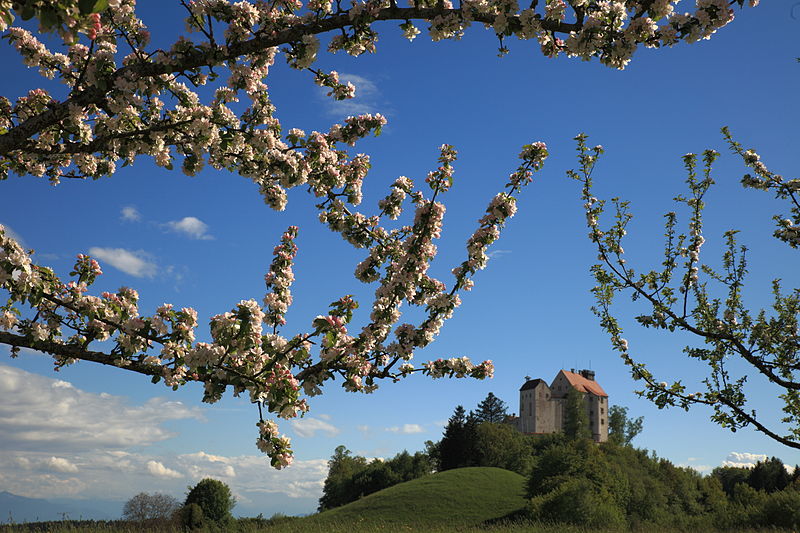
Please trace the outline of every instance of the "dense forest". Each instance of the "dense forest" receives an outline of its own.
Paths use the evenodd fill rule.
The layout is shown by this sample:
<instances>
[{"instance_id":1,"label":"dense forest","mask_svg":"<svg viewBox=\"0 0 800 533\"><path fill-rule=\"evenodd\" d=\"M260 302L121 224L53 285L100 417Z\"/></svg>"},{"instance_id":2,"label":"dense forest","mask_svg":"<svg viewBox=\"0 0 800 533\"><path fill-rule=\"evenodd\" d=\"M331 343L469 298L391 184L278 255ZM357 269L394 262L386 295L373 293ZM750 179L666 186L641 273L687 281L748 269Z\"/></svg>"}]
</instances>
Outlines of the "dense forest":
<instances>
[{"instance_id":1,"label":"dense forest","mask_svg":"<svg viewBox=\"0 0 800 533\"><path fill-rule=\"evenodd\" d=\"M685 528L724 529L738 527L770 527L797 528L800 524L800 468L789 469L776 457L757 463L753 468L719 467L705 476L690 468L680 467L648 450L635 448L631 442L643 427L643 418L629 419L626 408L613 405L609 412L609 441L597 444L588 437L584 412L577 402L566 413L565 433L545 435L525 435L508 422L504 402L491 394L472 411L468 412L460 405L455 408L439 442L425 442L425 449L412 454L405 451L389 459L367 459L339 446L329 462L330 469L319 504L319 511L335 508L390 486L439 471L472 466L492 466L514 471L527 477L527 508L513 518L562 522L594 527L631 527L664 526Z\"/></svg>"}]
</instances>

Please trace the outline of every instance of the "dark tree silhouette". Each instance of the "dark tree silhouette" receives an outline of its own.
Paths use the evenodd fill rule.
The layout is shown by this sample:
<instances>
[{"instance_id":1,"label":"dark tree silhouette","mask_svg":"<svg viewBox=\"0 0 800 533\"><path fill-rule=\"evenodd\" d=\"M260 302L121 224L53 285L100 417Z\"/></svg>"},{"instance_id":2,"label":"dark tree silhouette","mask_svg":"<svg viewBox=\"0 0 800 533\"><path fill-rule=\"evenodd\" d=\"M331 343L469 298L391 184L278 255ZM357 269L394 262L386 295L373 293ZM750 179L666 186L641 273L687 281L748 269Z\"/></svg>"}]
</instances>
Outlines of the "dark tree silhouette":
<instances>
[{"instance_id":1,"label":"dark tree silhouette","mask_svg":"<svg viewBox=\"0 0 800 533\"><path fill-rule=\"evenodd\" d=\"M449 420L442 439L439 444L439 470L441 471L468 466L475 466L477 462L477 420L471 412L468 416L463 406L458 405Z\"/></svg>"},{"instance_id":2,"label":"dark tree silhouette","mask_svg":"<svg viewBox=\"0 0 800 533\"><path fill-rule=\"evenodd\" d=\"M502 423L507 415L506 403L497 397L490 391L487 396L483 401L479 403L477 409L474 413L476 420L480 422Z\"/></svg>"}]
</instances>

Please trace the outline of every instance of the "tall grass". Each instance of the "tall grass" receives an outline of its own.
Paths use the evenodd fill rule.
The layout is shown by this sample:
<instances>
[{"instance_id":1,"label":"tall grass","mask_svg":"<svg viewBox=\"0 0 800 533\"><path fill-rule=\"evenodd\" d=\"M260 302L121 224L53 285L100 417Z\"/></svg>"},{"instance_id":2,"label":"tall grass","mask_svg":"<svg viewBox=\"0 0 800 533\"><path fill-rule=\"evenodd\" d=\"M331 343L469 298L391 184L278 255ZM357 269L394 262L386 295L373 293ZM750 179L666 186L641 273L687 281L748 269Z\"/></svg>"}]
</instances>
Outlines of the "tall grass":
<instances>
[{"instance_id":1,"label":"tall grass","mask_svg":"<svg viewBox=\"0 0 800 533\"><path fill-rule=\"evenodd\" d=\"M366 522L332 522L322 523L304 518L285 517L277 520L265 520L260 523L250 520L238 521L227 530L233 533L388 533L392 532L407 533L579 533L633 533L625 529L587 528L563 524L551 524L532 522L523 522L476 526L460 526L443 524L435 525L403 525L394 523ZM63 521L10 525L0 525L0 533L24 533L31 532L54 533L184 533L182 529L172 526L149 528L140 524L119 522L99 522L95 523ZM681 529L643 527L634 533L691 533ZM726 533L776 533L777 529L742 529L732 530Z\"/></svg>"}]
</instances>

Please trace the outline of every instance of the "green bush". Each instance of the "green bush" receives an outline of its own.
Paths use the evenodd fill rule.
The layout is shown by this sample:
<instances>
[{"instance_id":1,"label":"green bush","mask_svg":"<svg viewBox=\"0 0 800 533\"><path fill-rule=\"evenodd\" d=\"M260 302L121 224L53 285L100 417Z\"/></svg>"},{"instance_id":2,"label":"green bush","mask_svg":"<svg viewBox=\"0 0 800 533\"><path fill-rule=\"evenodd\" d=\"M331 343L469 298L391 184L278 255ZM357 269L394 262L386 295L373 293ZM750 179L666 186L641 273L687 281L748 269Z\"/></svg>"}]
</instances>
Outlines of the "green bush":
<instances>
[{"instance_id":1,"label":"green bush","mask_svg":"<svg viewBox=\"0 0 800 533\"><path fill-rule=\"evenodd\" d=\"M758 525L766 527L778 527L790 529L796 531L800 526L800 492L790 489L770 494L764 503L760 513Z\"/></svg>"},{"instance_id":2,"label":"green bush","mask_svg":"<svg viewBox=\"0 0 800 533\"><path fill-rule=\"evenodd\" d=\"M610 527L614 528L626 526L626 521L623 511L615 504L614 500L606 490L597 488L589 479L582 477L574 477L563 482L554 490L531 499L530 509L532 516L548 521L569 523L594 528Z\"/></svg>"},{"instance_id":3,"label":"green bush","mask_svg":"<svg viewBox=\"0 0 800 533\"><path fill-rule=\"evenodd\" d=\"M235 499L232 495L229 487L221 481L210 478L206 478L190 489L185 502L185 507L196 503L202 510L202 515L206 520L219 524L223 524L228 522L232 519L231 512L236 503Z\"/></svg>"},{"instance_id":4,"label":"green bush","mask_svg":"<svg viewBox=\"0 0 800 533\"><path fill-rule=\"evenodd\" d=\"M181 511L181 524L185 530L192 531L200 530L204 524L204 517L202 509L197 503L191 503L184 506Z\"/></svg>"}]
</instances>

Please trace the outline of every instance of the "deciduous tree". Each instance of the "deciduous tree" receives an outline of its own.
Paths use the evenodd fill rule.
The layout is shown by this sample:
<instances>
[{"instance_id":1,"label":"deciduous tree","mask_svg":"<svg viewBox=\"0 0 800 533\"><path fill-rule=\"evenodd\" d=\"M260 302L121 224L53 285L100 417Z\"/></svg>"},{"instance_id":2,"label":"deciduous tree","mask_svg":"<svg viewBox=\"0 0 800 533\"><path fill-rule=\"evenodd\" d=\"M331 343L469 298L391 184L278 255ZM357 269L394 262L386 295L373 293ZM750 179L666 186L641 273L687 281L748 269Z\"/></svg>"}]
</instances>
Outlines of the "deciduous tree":
<instances>
[{"instance_id":1,"label":"deciduous tree","mask_svg":"<svg viewBox=\"0 0 800 533\"><path fill-rule=\"evenodd\" d=\"M449 285L427 274L445 211L440 199L453 183L454 148L442 145L438 168L427 175L428 198L408 178L399 177L374 212L358 211L370 158L345 149L386 124L382 115L359 115L320 133L281 127L264 81L277 56L282 53L292 67L306 72L336 100L353 97L355 87L313 66L321 45L318 35L334 32L326 49L356 55L375 51L380 21L397 21L409 40L419 33L413 21L426 23L432 40L457 39L475 22L498 35L502 55L508 37L536 41L546 56L565 54L623 69L639 46L662 47L707 38L734 18L728 0L698 0L694 13L678 13L670 0L555 0L523 7L512 1L465 0L456 7L448 0L414 0L402 7L395 0L240 2L221 0L182 2L190 35L162 48L150 45L150 33L136 13L134 0L41 2L0 0L0 32L19 52L25 64L64 84L63 91L35 88L16 100L0 99L0 180L11 174L48 178L54 185L65 179L104 178L145 155L167 170L176 166L193 176L206 165L234 172L254 182L268 207L285 209L288 188L305 187L315 196L320 220L367 255L355 270L359 280L377 284L368 324L357 334L347 330L358 303L345 295L313 320L306 331L289 337L280 335L291 297L297 228L291 226L281 238L268 274L263 304L248 298L211 318L209 342L196 342L197 313L190 307L162 306L148 314L138 308L138 293L130 287L93 296L88 289L102 271L96 260L80 254L68 282L37 261L0 228L0 288L9 295L0 311L0 343L11 346L13 355L24 347L52 354L58 367L82 360L138 372L175 389L191 381L204 384L204 401L216 402L229 386L281 417L291 418L307 411L305 396L319 395L322 382L339 376L348 390L370 392L384 379L395 381L418 371L436 378L447 376L484 378L493 375L491 361L475 364L464 358L439 359L416 366L409 362L415 350L428 346L460 302L459 292L471 288L473 275L487 265L487 249L516 210L516 195L542 165L548 153L542 142L523 146L520 164L487 208ZM292 456L288 438L279 434L276 422L259 417L258 446L278 469L289 464ZM57 30L65 40L59 52L25 28L12 26L14 13L39 19L43 30ZM419 324L397 324L402 303L426 309ZM398 217L409 202L415 214L408 225L392 230L381 221ZM212 92L196 89L226 75ZM96 342L110 340L112 349L98 352Z\"/></svg>"},{"instance_id":2,"label":"deciduous tree","mask_svg":"<svg viewBox=\"0 0 800 533\"><path fill-rule=\"evenodd\" d=\"M181 506L177 499L172 496L161 493L155 493L151 494L143 492L134 496L127 501L123 508L123 518L127 520L136 521L165 520L170 518Z\"/></svg>"},{"instance_id":3,"label":"deciduous tree","mask_svg":"<svg viewBox=\"0 0 800 533\"><path fill-rule=\"evenodd\" d=\"M644 417L641 416L635 419L627 417L628 408L616 405L612 405L609 409L608 414L608 440L621 445L630 445L631 441L643 430L643 425Z\"/></svg>"},{"instance_id":4,"label":"deciduous tree","mask_svg":"<svg viewBox=\"0 0 800 533\"><path fill-rule=\"evenodd\" d=\"M233 496L228 485L221 481L210 478L205 478L189 489L184 505L189 506L196 503L202 510L202 516L206 519L214 522L218 524L223 524L232 518L231 511L236 504L236 500Z\"/></svg>"},{"instance_id":5,"label":"deciduous tree","mask_svg":"<svg viewBox=\"0 0 800 533\"><path fill-rule=\"evenodd\" d=\"M572 387L569 387L564 406L564 434L570 439L583 439L591 437L591 431L589 425L589 420L587 412L585 394Z\"/></svg>"}]
</instances>

